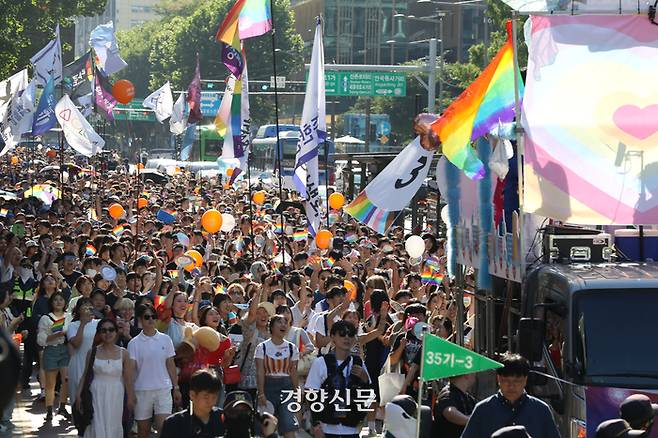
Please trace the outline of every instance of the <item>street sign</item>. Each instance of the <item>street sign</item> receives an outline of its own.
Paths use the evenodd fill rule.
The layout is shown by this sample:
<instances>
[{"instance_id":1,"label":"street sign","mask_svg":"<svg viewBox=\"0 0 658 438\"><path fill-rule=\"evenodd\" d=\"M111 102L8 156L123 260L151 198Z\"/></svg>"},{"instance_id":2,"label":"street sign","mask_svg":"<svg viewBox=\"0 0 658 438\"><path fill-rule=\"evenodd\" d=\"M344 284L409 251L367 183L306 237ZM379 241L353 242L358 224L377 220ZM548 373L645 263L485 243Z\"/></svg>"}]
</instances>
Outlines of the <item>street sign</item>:
<instances>
[{"instance_id":1,"label":"street sign","mask_svg":"<svg viewBox=\"0 0 658 438\"><path fill-rule=\"evenodd\" d=\"M425 334L423 338L423 358L421 379L425 381L433 380L477 372L502 367L503 365L484 356L433 335L429 334Z\"/></svg>"},{"instance_id":2,"label":"street sign","mask_svg":"<svg viewBox=\"0 0 658 438\"><path fill-rule=\"evenodd\" d=\"M365 72L357 71L347 72L325 71L325 90L327 96L383 96L402 97L406 96L406 77L404 73L390 72Z\"/></svg>"},{"instance_id":3,"label":"street sign","mask_svg":"<svg viewBox=\"0 0 658 438\"><path fill-rule=\"evenodd\" d=\"M221 103L221 97L223 93L219 92L201 92L201 111L203 116L209 117L213 117L216 115Z\"/></svg>"},{"instance_id":4,"label":"street sign","mask_svg":"<svg viewBox=\"0 0 658 438\"><path fill-rule=\"evenodd\" d=\"M151 110L143 107L143 99L134 99L127 104L118 104L113 110L115 120L128 120L132 121L155 122L156 120L154 112Z\"/></svg>"},{"instance_id":5,"label":"street sign","mask_svg":"<svg viewBox=\"0 0 658 438\"><path fill-rule=\"evenodd\" d=\"M285 88L286 84L286 76L276 76L276 85L278 89L280 89ZM274 88L275 84L275 78L274 76L270 76L270 87Z\"/></svg>"}]
</instances>

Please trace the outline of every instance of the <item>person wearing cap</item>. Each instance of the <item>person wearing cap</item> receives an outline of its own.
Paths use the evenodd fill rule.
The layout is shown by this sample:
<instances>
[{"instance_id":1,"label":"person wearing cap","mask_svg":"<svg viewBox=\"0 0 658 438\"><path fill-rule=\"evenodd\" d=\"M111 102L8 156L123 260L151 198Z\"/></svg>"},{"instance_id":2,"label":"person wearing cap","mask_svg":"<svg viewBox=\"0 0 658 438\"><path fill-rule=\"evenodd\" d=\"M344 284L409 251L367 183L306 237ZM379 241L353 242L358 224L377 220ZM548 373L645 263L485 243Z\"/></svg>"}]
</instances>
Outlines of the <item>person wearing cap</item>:
<instances>
[{"instance_id":1,"label":"person wearing cap","mask_svg":"<svg viewBox=\"0 0 658 438\"><path fill-rule=\"evenodd\" d=\"M658 404L653 403L649 397L643 394L633 394L625 399L620 405L620 414L621 418L627 421L632 429L643 430L650 434L654 423L654 419L658 412Z\"/></svg>"},{"instance_id":2,"label":"person wearing cap","mask_svg":"<svg viewBox=\"0 0 658 438\"><path fill-rule=\"evenodd\" d=\"M189 382L189 398L192 404L182 411L169 416L164 422L160 436L162 438L222 437L225 432L222 417L222 410L216 407L217 400L222 384L215 372L208 369L200 369L193 373Z\"/></svg>"},{"instance_id":3,"label":"person wearing cap","mask_svg":"<svg viewBox=\"0 0 658 438\"><path fill-rule=\"evenodd\" d=\"M496 370L499 392L483 400L477 404L462 434L462 438L488 438L496 431L503 427L521 425L525 427L529 435L535 438L559 438L560 435L549 407L546 403L537 398L527 394L525 388L530 370L529 362L523 357L517 354L507 352L498 361L504 366Z\"/></svg>"},{"instance_id":4,"label":"person wearing cap","mask_svg":"<svg viewBox=\"0 0 658 438\"><path fill-rule=\"evenodd\" d=\"M173 403L179 404L181 398L176 367L174 363L175 350L171 338L156 329L157 314L155 308L150 304L141 304L137 310L137 317L140 321L142 326L142 332L128 343L128 350L135 376L134 387L134 394L129 392L128 396L135 408L134 415L138 425L138 438L147 438L150 433L152 421L154 419L155 430L160 431L165 418L172 413Z\"/></svg>"},{"instance_id":5,"label":"person wearing cap","mask_svg":"<svg viewBox=\"0 0 658 438\"><path fill-rule=\"evenodd\" d=\"M636 430L632 429L628 422L622 419L611 419L603 422L597 427L596 431L595 438L634 438L647 437L648 435L647 431L643 430Z\"/></svg>"}]
</instances>

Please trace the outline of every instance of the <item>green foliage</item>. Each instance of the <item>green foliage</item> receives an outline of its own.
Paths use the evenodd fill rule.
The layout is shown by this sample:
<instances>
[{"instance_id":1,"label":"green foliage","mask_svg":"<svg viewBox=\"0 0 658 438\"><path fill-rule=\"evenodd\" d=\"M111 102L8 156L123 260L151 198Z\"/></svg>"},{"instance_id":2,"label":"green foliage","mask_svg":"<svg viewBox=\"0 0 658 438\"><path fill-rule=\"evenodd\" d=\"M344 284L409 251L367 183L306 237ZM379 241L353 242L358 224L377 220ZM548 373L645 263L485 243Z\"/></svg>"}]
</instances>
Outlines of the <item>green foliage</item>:
<instances>
[{"instance_id":1,"label":"green foliage","mask_svg":"<svg viewBox=\"0 0 658 438\"><path fill-rule=\"evenodd\" d=\"M0 0L0 30L0 79L4 79L14 73L30 64L29 59L54 37L55 24L60 23L60 31L62 38L73 29L73 16L91 16L102 12L107 0L68 0L64 1L50 0L37 1L15 0ZM70 52L73 48L68 44L64 44L63 51L64 62L72 61Z\"/></svg>"},{"instance_id":2,"label":"green foliage","mask_svg":"<svg viewBox=\"0 0 658 438\"><path fill-rule=\"evenodd\" d=\"M160 3L164 13L160 21L144 25L118 35L122 55L130 67L121 72L122 76L132 81L136 86L137 95L143 97L169 80L174 90L182 90L186 88L193 76L197 52L200 56L201 79L223 80L230 74L221 61L221 46L213 39L221 22L227 14L234 1L226 0L207 0L194 3L194 9L190 10L190 4L186 1L179 2L184 14L176 14L175 2ZM281 52L277 57L277 74L289 76L303 68L302 48L304 42L294 29L294 19L289 0L274 0L275 43ZM271 34L246 40L245 44L250 80L268 80L272 73L272 57ZM273 98L252 97L252 117L256 122L272 121Z\"/></svg>"}]
</instances>

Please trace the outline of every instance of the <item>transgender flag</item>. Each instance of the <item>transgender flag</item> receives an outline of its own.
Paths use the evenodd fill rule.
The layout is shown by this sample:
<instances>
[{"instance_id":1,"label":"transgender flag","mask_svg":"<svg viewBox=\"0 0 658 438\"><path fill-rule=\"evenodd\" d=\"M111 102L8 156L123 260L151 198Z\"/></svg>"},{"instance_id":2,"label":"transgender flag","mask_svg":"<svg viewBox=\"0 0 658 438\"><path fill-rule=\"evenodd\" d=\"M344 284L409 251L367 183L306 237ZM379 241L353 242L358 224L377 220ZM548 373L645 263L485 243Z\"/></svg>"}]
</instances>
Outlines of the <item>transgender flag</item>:
<instances>
[{"instance_id":1,"label":"transgender flag","mask_svg":"<svg viewBox=\"0 0 658 438\"><path fill-rule=\"evenodd\" d=\"M241 40L262 35L272 29L271 5L269 0L246 0L239 16L238 23L238 31Z\"/></svg>"}]
</instances>

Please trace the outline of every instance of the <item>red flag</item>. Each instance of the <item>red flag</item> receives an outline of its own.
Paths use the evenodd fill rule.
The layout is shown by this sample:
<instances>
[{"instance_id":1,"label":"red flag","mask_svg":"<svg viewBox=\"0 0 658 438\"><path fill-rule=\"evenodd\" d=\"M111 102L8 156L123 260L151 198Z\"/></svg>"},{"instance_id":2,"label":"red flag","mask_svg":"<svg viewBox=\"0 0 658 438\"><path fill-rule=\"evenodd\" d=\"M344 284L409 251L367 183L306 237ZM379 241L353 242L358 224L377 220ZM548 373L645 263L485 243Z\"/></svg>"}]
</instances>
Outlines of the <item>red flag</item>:
<instances>
[{"instance_id":1,"label":"red flag","mask_svg":"<svg viewBox=\"0 0 658 438\"><path fill-rule=\"evenodd\" d=\"M190 109L188 119L188 124L194 124L203 121L203 116L201 112L201 83L199 61L199 54L197 53L195 73L193 79L190 83L187 90L187 96L186 100Z\"/></svg>"}]
</instances>

